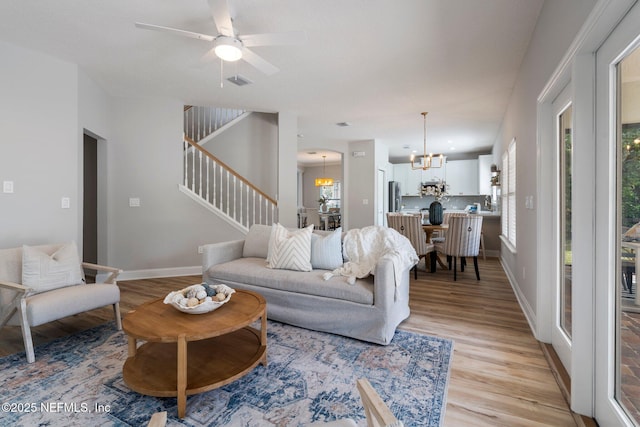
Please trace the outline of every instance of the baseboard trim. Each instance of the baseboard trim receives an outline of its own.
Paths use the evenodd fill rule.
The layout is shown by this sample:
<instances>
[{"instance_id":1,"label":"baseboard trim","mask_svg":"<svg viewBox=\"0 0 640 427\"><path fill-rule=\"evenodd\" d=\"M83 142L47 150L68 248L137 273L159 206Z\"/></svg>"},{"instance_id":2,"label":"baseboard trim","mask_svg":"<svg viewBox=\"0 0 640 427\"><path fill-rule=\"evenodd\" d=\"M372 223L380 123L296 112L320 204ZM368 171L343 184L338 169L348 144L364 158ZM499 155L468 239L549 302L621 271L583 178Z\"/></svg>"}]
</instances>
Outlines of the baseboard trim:
<instances>
[{"instance_id":1,"label":"baseboard trim","mask_svg":"<svg viewBox=\"0 0 640 427\"><path fill-rule=\"evenodd\" d=\"M535 338L539 340L536 327L537 323L536 318L536 314L531 307L525 297L522 293L519 287L515 277L512 272L509 268L506 262L500 257L500 263L511 286L513 291L532 332Z\"/></svg>"},{"instance_id":2,"label":"baseboard trim","mask_svg":"<svg viewBox=\"0 0 640 427\"><path fill-rule=\"evenodd\" d=\"M562 364L557 354L551 344L544 343L539 341L540 347L555 379L560 389L561 393L565 399L569 407L571 406L571 380L568 373ZM572 416L578 427L597 427L598 425L594 419L571 411Z\"/></svg>"}]
</instances>

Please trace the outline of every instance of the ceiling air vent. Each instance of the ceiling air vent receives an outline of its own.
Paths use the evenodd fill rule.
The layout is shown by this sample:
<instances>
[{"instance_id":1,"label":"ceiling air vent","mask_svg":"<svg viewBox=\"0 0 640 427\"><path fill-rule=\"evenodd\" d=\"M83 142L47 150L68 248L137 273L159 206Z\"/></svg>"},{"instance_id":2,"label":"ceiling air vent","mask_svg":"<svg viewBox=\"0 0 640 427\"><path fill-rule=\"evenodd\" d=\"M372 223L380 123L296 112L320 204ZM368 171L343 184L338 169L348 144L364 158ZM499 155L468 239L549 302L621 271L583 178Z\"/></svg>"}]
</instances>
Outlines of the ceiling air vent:
<instances>
[{"instance_id":1,"label":"ceiling air vent","mask_svg":"<svg viewBox=\"0 0 640 427\"><path fill-rule=\"evenodd\" d=\"M247 85L252 83L254 82L249 79L239 74L234 75L234 76L227 78L228 81L239 86L242 86Z\"/></svg>"}]
</instances>

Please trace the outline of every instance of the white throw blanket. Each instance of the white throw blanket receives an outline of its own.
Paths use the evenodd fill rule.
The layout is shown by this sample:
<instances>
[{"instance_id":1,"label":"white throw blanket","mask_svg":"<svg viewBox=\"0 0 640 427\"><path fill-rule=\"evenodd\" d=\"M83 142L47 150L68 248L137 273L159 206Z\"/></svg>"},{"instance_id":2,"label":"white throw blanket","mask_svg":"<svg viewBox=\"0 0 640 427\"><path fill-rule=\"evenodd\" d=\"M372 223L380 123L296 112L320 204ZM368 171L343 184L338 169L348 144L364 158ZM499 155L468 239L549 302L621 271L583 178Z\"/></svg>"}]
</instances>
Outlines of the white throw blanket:
<instances>
[{"instance_id":1,"label":"white throw blanket","mask_svg":"<svg viewBox=\"0 0 640 427\"><path fill-rule=\"evenodd\" d=\"M389 257L393 262L396 287L403 271L417 263L419 259L410 241L394 229L380 226L369 226L359 229L349 230L344 237L343 246L343 252L348 261L343 266L323 275L326 281L335 275L346 276L348 284L354 284L357 278L363 278L374 273L376 265L382 257Z\"/></svg>"}]
</instances>

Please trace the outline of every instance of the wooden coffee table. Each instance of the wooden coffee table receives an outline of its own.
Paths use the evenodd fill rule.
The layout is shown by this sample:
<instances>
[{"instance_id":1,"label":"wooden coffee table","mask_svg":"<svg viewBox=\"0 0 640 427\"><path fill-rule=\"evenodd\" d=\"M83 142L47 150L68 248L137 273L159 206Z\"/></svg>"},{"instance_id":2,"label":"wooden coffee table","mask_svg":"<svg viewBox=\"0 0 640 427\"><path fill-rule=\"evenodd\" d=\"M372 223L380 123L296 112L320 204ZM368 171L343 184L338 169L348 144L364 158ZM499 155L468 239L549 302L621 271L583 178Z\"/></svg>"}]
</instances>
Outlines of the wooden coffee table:
<instances>
[{"instance_id":1,"label":"wooden coffee table","mask_svg":"<svg viewBox=\"0 0 640 427\"><path fill-rule=\"evenodd\" d=\"M124 382L133 390L142 394L160 397L177 397L179 418L183 418L186 413L186 396L200 393L217 388L232 382L248 373L260 363L267 366L266 300L255 292L237 290L227 303L210 313L196 315L181 312L159 299L142 305L125 316L122 327L128 336L128 356L123 368ZM261 317L261 329L257 330L250 325ZM146 342L137 348L137 340Z\"/></svg>"}]
</instances>

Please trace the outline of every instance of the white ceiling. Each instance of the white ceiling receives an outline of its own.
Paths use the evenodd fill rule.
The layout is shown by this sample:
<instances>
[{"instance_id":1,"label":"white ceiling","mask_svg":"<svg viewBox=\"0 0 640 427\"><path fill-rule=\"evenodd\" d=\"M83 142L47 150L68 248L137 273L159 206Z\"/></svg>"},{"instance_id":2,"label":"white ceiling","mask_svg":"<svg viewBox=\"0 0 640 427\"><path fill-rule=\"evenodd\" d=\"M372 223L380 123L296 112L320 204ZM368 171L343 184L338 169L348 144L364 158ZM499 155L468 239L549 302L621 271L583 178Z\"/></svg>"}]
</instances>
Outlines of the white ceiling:
<instances>
[{"instance_id":1,"label":"white ceiling","mask_svg":"<svg viewBox=\"0 0 640 427\"><path fill-rule=\"evenodd\" d=\"M220 88L220 62L204 62L200 59L211 47L209 42L134 28L136 21L217 35L206 0L1 0L0 5L0 40L43 52L77 64L112 96L167 96L192 105L208 105L266 112L286 111L298 116L300 151L345 150L347 141L375 139L388 145L391 159L407 158L413 149L422 154L423 132L422 111L427 111L427 151L448 153L489 152L498 133L515 80L544 0L229 0L235 29L241 34L304 30L308 38L305 45L257 47L251 49L281 70L267 77L240 60L237 65L225 63L224 78L240 73L255 83L240 88L227 82ZM338 127L337 122L350 122L350 127Z\"/></svg>"}]
</instances>

